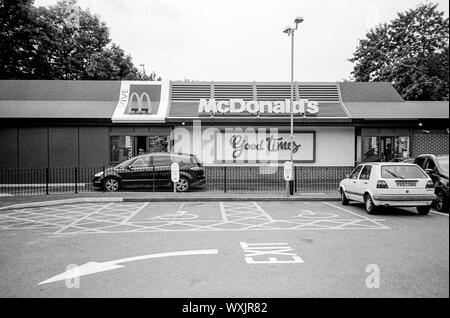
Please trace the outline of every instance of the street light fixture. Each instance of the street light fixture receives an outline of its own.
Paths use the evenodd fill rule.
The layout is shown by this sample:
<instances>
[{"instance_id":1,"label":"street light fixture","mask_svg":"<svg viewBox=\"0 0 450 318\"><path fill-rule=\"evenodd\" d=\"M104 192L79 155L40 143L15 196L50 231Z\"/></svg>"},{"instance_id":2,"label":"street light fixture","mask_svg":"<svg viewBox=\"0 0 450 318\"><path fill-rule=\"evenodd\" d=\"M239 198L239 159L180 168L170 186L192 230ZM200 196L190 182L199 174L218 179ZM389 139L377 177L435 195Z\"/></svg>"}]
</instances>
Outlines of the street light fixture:
<instances>
[{"instance_id":1,"label":"street light fixture","mask_svg":"<svg viewBox=\"0 0 450 318\"><path fill-rule=\"evenodd\" d=\"M288 26L282 31L291 37L291 88L290 111L290 141L291 139L290 159L292 170L294 165L293 158L294 131L294 116L293 111L294 89L294 33L298 28L298 24L302 23L305 20L301 17L296 17L294 21L295 28ZM293 182L292 180L287 183L287 185L290 194L293 195Z\"/></svg>"}]
</instances>

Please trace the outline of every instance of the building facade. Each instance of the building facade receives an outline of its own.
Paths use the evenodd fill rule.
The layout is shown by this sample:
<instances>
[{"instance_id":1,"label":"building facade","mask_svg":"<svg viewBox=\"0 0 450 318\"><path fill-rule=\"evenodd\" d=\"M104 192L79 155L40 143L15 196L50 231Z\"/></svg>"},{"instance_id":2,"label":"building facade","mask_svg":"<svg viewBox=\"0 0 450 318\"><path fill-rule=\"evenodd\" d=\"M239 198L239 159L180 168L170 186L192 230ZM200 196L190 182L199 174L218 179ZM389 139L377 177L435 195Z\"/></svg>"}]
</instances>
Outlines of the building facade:
<instances>
[{"instance_id":1,"label":"building facade","mask_svg":"<svg viewBox=\"0 0 450 318\"><path fill-rule=\"evenodd\" d=\"M292 148L297 166L316 167L351 167L361 161L386 161L416 156L423 153L449 154L449 102L405 102L390 83L294 83L294 144L290 140L290 108L291 90L290 83L244 82L215 82L75 81L24 81L6 80L0 82L0 169L24 169L66 167L97 167L116 164L140 153L171 151L196 154L206 165L246 165L251 166L280 165L289 158Z\"/></svg>"}]
</instances>

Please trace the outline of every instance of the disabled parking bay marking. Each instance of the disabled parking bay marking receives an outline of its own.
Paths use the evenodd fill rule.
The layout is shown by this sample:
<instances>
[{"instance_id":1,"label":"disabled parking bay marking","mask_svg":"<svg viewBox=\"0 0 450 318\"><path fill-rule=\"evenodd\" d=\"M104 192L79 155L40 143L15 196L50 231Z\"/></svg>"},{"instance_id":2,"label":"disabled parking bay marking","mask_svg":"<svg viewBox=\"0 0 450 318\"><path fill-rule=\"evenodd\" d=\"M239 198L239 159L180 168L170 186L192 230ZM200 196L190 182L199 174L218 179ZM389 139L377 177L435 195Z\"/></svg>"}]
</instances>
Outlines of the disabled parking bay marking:
<instances>
[{"instance_id":1,"label":"disabled parking bay marking","mask_svg":"<svg viewBox=\"0 0 450 318\"><path fill-rule=\"evenodd\" d=\"M287 243L252 243L240 242L241 247L245 254L245 261L249 264L287 264L304 263L303 259L295 253L292 253L293 249L289 247Z\"/></svg>"}]
</instances>

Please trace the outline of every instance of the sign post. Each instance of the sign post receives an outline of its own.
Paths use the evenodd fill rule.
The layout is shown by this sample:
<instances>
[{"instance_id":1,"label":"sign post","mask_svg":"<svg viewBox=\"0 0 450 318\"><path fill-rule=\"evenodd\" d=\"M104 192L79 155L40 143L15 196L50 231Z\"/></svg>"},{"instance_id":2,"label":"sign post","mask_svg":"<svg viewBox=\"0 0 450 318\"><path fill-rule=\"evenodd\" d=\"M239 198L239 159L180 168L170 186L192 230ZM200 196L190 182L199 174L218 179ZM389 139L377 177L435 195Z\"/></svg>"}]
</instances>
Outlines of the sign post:
<instances>
[{"instance_id":1,"label":"sign post","mask_svg":"<svg viewBox=\"0 0 450 318\"><path fill-rule=\"evenodd\" d=\"M286 182L286 193L288 197L290 194L290 184L293 179L293 163L290 161L286 161L284 164L284 178Z\"/></svg>"},{"instance_id":2,"label":"sign post","mask_svg":"<svg viewBox=\"0 0 450 318\"><path fill-rule=\"evenodd\" d=\"M173 183L174 189L174 193L176 193L176 186L177 182L179 182L180 177L179 168L179 164L175 162L171 164L171 179Z\"/></svg>"}]
</instances>

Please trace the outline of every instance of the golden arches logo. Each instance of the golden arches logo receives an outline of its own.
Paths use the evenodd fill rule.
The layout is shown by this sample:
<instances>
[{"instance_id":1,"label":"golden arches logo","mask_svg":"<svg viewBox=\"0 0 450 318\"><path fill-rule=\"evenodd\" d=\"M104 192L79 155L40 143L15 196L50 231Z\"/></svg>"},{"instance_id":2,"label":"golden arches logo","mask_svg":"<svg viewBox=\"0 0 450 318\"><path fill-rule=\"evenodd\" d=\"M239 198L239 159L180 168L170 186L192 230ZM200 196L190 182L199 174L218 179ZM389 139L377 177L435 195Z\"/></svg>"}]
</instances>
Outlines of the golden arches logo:
<instances>
[{"instance_id":1,"label":"golden arches logo","mask_svg":"<svg viewBox=\"0 0 450 318\"><path fill-rule=\"evenodd\" d=\"M152 112L151 101L149 94L145 92L140 95L138 93L134 92L130 95L129 101L127 106L133 113L142 112L147 113Z\"/></svg>"}]
</instances>

